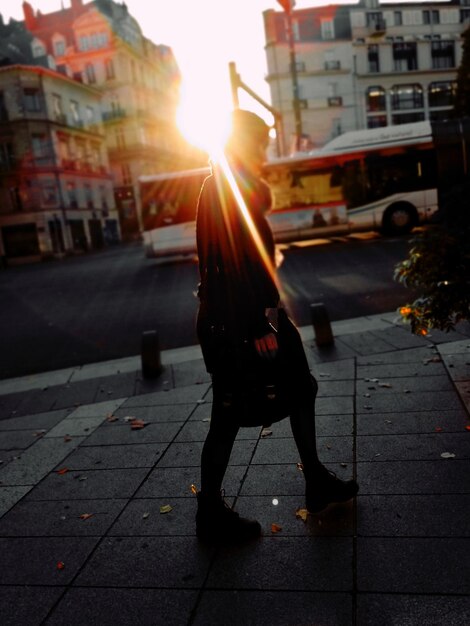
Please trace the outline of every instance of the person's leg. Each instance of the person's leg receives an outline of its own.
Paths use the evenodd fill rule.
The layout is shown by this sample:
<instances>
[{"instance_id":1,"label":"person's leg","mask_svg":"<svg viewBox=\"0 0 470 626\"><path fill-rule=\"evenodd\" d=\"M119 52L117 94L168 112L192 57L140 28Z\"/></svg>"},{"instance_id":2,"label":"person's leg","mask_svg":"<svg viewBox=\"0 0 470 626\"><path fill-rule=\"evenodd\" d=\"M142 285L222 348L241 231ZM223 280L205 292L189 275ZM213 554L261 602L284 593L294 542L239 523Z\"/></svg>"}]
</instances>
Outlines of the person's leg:
<instances>
[{"instance_id":1,"label":"person's leg","mask_svg":"<svg viewBox=\"0 0 470 626\"><path fill-rule=\"evenodd\" d=\"M300 336L294 325L289 320L285 320L282 328L283 336L283 357L287 363L288 384L291 394L292 406L290 420L293 436L297 446L302 464L306 483L306 507L311 512L319 512L332 502L343 502L349 500L357 494L358 486L354 480L344 481L338 479L334 473L326 469L319 459L317 449L315 415L315 404L318 387L316 379L311 375L308 363Z\"/></svg>"},{"instance_id":2,"label":"person's leg","mask_svg":"<svg viewBox=\"0 0 470 626\"><path fill-rule=\"evenodd\" d=\"M234 442L239 429L234 409L225 403L224 393L215 385L210 429L203 447L201 458L201 491L197 493L198 503L198 510L196 516L196 534L203 541L234 541L247 540L259 537L261 533L261 528L258 522L241 517L226 504L222 495L221 487L229 461Z\"/></svg>"}]
</instances>

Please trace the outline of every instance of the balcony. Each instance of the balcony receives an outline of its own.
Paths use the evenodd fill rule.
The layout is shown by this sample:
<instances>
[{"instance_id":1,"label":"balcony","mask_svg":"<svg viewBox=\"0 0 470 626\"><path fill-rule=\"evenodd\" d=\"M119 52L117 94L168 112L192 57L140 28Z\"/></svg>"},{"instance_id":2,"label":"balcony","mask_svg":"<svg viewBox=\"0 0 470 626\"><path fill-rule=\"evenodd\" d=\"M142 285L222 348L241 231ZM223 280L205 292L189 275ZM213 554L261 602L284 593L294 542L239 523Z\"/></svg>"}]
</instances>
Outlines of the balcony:
<instances>
[{"instance_id":1,"label":"balcony","mask_svg":"<svg viewBox=\"0 0 470 626\"><path fill-rule=\"evenodd\" d=\"M341 68L341 64L339 60L333 60L329 61L325 61L324 65L324 69L327 71L336 70L340 70Z\"/></svg>"},{"instance_id":2,"label":"balcony","mask_svg":"<svg viewBox=\"0 0 470 626\"><path fill-rule=\"evenodd\" d=\"M333 97L328 97L327 102L329 107L339 107L343 105L343 100L341 96L331 96Z\"/></svg>"},{"instance_id":3,"label":"balcony","mask_svg":"<svg viewBox=\"0 0 470 626\"><path fill-rule=\"evenodd\" d=\"M114 110L103 112L102 116L103 122L118 120L123 118L126 117L126 111L123 109L114 109Z\"/></svg>"},{"instance_id":4,"label":"balcony","mask_svg":"<svg viewBox=\"0 0 470 626\"><path fill-rule=\"evenodd\" d=\"M55 115L55 121L60 124L65 125L67 125L67 118L65 114L59 114Z\"/></svg>"},{"instance_id":5,"label":"balcony","mask_svg":"<svg viewBox=\"0 0 470 626\"><path fill-rule=\"evenodd\" d=\"M372 22L368 26L368 35L371 37L379 37L384 35L387 30L386 19L380 18Z\"/></svg>"}]
</instances>

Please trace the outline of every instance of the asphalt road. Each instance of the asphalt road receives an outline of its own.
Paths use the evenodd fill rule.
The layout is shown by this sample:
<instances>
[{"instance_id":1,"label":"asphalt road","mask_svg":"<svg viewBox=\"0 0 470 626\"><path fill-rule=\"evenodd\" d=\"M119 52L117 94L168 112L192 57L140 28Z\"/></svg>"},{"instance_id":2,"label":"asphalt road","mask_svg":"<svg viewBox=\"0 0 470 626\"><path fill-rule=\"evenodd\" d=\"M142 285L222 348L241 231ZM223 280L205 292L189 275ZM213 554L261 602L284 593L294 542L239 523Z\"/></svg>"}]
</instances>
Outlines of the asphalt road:
<instances>
[{"instance_id":1,"label":"asphalt road","mask_svg":"<svg viewBox=\"0 0 470 626\"><path fill-rule=\"evenodd\" d=\"M198 277L195 260L164 264L145 258L140 244L126 244L100 252L46 263L13 267L0 271L0 379L139 354L142 331L154 329L158 331L162 349L181 347L197 343L194 327L197 307L195 293ZM407 238L384 239L365 235L364 239L337 238L319 245L298 244L284 251L285 259L280 271L285 300L297 325L310 324L310 303L325 302L332 321L393 310L411 299L411 293L393 280L393 267L405 257L409 246Z\"/></svg>"}]
</instances>

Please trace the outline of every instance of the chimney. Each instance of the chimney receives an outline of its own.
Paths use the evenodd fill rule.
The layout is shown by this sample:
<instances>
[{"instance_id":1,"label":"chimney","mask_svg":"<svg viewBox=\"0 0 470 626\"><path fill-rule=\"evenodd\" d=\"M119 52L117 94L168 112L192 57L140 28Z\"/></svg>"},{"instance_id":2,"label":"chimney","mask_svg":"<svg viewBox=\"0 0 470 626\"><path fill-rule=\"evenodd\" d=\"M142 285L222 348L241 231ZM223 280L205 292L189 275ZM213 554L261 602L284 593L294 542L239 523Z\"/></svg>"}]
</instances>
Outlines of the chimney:
<instances>
[{"instance_id":1,"label":"chimney","mask_svg":"<svg viewBox=\"0 0 470 626\"><path fill-rule=\"evenodd\" d=\"M29 30L33 30L36 24L36 19L33 7L29 3L25 1L23 4L23 10L26 28Z\"/></svg>"},{"instance_id":2,"label":"chimney","mask_svg":"<svg viewBox=\"0 0 470 626\"><path fill-rule=\"evenodd\" d=\"M83 5L82 0L71 0L71 4L72 12L75 13L79 13Z\"/></svg>"}]
</instances>

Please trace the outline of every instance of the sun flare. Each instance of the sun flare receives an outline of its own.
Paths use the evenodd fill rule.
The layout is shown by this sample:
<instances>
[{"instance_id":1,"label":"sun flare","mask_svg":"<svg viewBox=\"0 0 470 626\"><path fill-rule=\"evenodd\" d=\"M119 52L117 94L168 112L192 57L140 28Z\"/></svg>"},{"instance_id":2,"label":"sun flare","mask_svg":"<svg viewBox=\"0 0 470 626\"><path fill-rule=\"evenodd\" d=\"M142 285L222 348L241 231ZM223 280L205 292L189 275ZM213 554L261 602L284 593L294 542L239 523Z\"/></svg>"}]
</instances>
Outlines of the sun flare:
<instances>
[{"instance_id":1,"label":"sun flare","mask_svg":"<svg viewBox=\"0 0 470 626\"><path fill-rule=\"evenodd\" d=\"M203 88L197 91L183 86L181 96L181 103L177 115L178 126L187 140L194 145L206 151L211 155L220 153L228 137L230 126L230 105L222 99L220 92L209 92Z\"/></svg>"}]
</instances>

